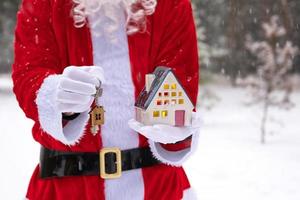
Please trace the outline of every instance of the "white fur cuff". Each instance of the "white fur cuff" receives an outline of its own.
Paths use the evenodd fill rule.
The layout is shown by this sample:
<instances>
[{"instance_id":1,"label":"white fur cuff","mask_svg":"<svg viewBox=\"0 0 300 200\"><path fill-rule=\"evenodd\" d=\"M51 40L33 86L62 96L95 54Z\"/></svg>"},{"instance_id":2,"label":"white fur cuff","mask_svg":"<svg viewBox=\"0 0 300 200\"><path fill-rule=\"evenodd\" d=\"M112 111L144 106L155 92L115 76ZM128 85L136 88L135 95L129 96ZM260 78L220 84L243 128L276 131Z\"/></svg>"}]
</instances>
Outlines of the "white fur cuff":
<instances>
[{"instance_id":1,"label":"white fur cuff","mask_svg":"<svg viewBox=\"0 0 300 200\"><path fill-rule=\"evenodd\" d=\"M81 113L76 119L69 121L63 128L62 119L62 113L57 109L55 96L56 97L57 88L59 83L60 75L49 75L44 81L41 87L37 93L36 104L37 104L39 121L42 129L54 138L58 140L67 145L73 145L80 140L84 133L85 127L88 122L89 116L88 111Z\"/></svg>"},{"instance_id":2,"label":"white fur cuff","mask_svg":"<svg viewBox=\"0 0 300 200\"><path fill-rule=\"evenodd\" d=\"M155 158L166 164L179 167L189 158L191 154L195 152L198 144L199 134L200 133L196 133L192 135L192 140L191 147L183 150L177 151L169 151L163 148L160 143L156 142L153 141L149 139L148 142L151 150Z\"/></svg>"}]
</instances>

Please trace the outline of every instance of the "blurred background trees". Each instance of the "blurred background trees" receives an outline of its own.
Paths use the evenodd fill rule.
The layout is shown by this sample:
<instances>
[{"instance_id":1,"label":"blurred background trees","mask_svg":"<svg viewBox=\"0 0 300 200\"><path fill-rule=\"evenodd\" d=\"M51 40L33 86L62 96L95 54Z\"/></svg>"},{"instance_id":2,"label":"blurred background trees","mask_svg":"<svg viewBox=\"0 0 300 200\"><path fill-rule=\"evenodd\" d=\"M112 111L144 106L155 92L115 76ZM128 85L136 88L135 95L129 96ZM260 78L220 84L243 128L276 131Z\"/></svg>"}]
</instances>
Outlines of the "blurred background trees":
<instances>
[{"instance_id":1,"label":"blurred background trees","mask_svg":"<svg viewBox=\"0 0 300 200\"><path fill-rule=\"evenodd\" d=\"M250 75L244 79L240 79L242 84L252 90L251 95L250 104L254 104L263 103L263 112L261 122L261 143L265 143L266 133L266 126L269 116L269 111L271 107L275 107L288 109L294 106L290 99L291 94L293 91L293 82L289 74L292 69L295 57L299 52L298 47L295 47L291 41L282 41L282 37L288 34L287 29L279 23L279 17L275 15L271 17L270 22L263 23L262 28L264 31L265 38L261 41L253 41L250 35L248 35L245 43L246 48L254 55L255 55L259 63L255 75ZM281 94L277 92L281 90Z\"/></svg>"},{"instance_id":2,"label":"blurred background trees","mask_svg":"<svg viewBox=\"0 0 300 200\"><path fill-rule=\"evenodd\" d=\"M262 1L258 0L193 0L196 20L199 29L205 29L205 44L216 49L221 50L217 53L208 51L205 53L212 53L207 57L211 58L209 64L205 59L201 59L202 68L211 72L226 74L234 85L237 76L245 76L256 71L257 64L257 60L245 47L246 36L250 35L256 40L262 40L264 37L264 33L261 27L263 23L269 21L272 15L277 15L287 31L287 33L282 40L288 40L293 42L296 46L300 45L300 0L266 0ZM300 72L300 57L298 55L293 64L293 68L292 72ZM201 35L198 34L201 41ZM201 50L200 51L200 59L201 57Z\"/></svg>"},{"instance_id":3,"label":"blurred background trees","mask_svg":"<svg viewBox=\"0 0 300 200\"><path fill-rule=\"evenodd\" d=\"M14 30L16 14L18 8L19 2L19 0L1 0L0 5L0 49L1 47L0 54L0 73L3 72L9 72L11 67L11 64L13 60L13 47L12 49L13 44Z\"/></svg>"},{"instance_id":4,"label":"blurred background trees","mask_svg":"<svg viewBox=\"0 0 300 200\"><path fill-rule=\"evenodd\" d=\"M247 88L252 87L251 95L245 99L261 106L262 115L260 120L261 142L264 143L266 135L270 131L266 129L266 124L271 122L269 111L271 107L280 107L289 108L292 103L289 97L295 87L299 88L299 84L293 84L292 80L292 76L297 74L299 80L300 66L300 54L297 50L300 46L300 0L262 0L193 0L195 20L197 25L201 68L201 77L202 83L211 82L217 82L223 84L218 79L223 76L234 86L241 86L241 80ZM200 98L201 105L206 105L205 102L211 102L213 97L215 103L219 90L212 91L202 86ZM279 27L283 32L278 35L272 33ZM215 74L222 74L211 81ZM276 96L283 93L282 98Z\"/></svg>"}]
</instances>

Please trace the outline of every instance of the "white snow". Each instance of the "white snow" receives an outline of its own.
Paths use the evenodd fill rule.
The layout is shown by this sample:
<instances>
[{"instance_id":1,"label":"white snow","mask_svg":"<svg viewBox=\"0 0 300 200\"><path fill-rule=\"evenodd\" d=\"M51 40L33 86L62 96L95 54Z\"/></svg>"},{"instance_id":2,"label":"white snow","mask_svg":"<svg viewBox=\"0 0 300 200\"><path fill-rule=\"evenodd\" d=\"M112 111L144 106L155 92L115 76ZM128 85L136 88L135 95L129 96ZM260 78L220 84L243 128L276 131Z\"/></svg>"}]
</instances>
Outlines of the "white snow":
<instances>
[{"instance_id":1,"label":"white snow","mask_svg":"<svg viewBox=\"0 0 300 200\"><path fill-rule=\"evenodd\" d=\"M224 86L214 86L213 89L222 100L210 111L201 109L204 121L197 153L184 165L192 185L198 194L199 200L300 200L300 129L298 120L300 112L299 106L290 111L273 110L271 114L274 119L283 122L284 126L271 122L268 130L273 130L273 135L267 136L267 145L260 145L259 140L259 121L261 114L258 106L248 107L243 106L242 101L245 96L245 91ZM32 121L25 118L9 88L4 89L3 85L12 85L8 78L0 78L0 132L1 136L0 147L1 162L0 167L0 189L1 199L18 200L25 196L30 177L38 162L39 156L39 146L32 138L31 133ZM291 97L294 102L300 102L300 91Z\"/></svg>"},{"instance_id":2,"label":"white snow","mask_svg":"<svg viewBox=\"0 0 300 200\"><path fill-rule=\"evenodd\" d=\"M267 137L267 145L261 145L259 132L261 113L259 106L251 107L245 107L242 102L245 97L245 93L244 89L235 89L221 86L212 88L222 100L217 105L213 110L209 111L202 110L202 114L204 119L204 126L200 138L198 150L195 156L190 160L186 164L187 173L191 179L191 183L195 188L198 194L200 200L299 200L300 198L300 131L299 120L300 110L299 106L300 98L300 91L292 96L292 100L299 105L290 111L272 110L271 117L285 125L279 125L278 123L270 122L269 129L273 134Z\"/></svg>"},{"instance_id":3,"label":"white snow","mask_svg":"<svg viewBox=\"0 0 300 200\"><path fill-rule=\"evenodd\" d=\"M0 74L0 92L9 91L10 91L11 87L12 89L13 84L11 80L11 78L9 74ZM1 92L0 94L1 96Z\"/></svg>"}]
</instances>

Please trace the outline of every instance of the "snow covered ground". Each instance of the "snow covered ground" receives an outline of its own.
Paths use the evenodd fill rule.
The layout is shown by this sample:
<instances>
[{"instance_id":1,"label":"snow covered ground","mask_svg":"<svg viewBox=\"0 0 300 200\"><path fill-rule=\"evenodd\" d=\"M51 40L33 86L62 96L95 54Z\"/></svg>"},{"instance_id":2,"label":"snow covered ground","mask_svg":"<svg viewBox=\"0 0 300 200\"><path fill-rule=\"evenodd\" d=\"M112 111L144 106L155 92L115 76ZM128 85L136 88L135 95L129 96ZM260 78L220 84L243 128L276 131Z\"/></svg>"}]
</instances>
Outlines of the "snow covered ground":
<instances>
[{"instance_id":1,"label":"snow covered ground","mask_svg":"<svg viewBox=\"0 0 300 200\"><path fill-rule=\"evenodd\" d=\"M300 127L299 123L300 111L300 91L292 97L293 101L298 103L298 107L290 111L273 110L271 114L273 118L282 123L270 123L269 129L274 133L267 137L267 145L260 145L259 140L259 121L261 113L258 106L254 107L246 107L241 104L246 92L242 89L234 89L224 86L211 86L221 100L211 111L201 109L204 121L197 153L185 164L186 171L194 188L198 194L200 200L300 200ZM21 199L25 194L30 177L38 161L39 145L32 140L31 133L32 122L25 118L10 90L11 85L8 78L0 77L0 153L1 157L0 166L0 199L15 200Z\"/></svg>"}]
</instances>

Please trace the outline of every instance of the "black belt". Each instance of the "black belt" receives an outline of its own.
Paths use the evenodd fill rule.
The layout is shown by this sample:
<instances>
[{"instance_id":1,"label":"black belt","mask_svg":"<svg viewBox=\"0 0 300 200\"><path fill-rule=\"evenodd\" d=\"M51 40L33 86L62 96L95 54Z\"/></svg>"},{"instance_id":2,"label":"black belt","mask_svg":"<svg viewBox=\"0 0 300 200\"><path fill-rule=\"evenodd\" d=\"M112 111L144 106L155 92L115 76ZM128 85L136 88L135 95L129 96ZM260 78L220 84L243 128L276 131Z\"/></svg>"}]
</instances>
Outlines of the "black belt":
<instances>
[{"instance_id":1,"label":"black belt","mask_svg":"<svg viewBox=\"0 0 300 200\"><path fill-rule=\"evenodd\" d=\"M100 175L100 177L106 179L113 178L117 178L121 176L122 171L141 168L145 167L149 167L160 163L157 159L154 158L149 147L142 148L138 148L120 151L118 148L104 148L99 152L95 153L91 152L67 152L52 150L48 149L44 147L41 147L40 158L40 174L41 178L60 177L69 176L92 175Z\"/></svg>"}]
</instances>

